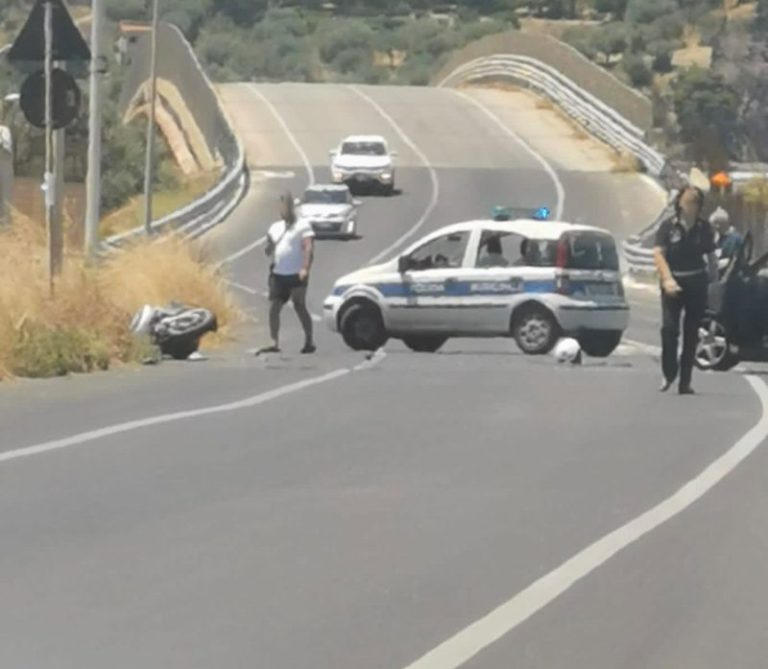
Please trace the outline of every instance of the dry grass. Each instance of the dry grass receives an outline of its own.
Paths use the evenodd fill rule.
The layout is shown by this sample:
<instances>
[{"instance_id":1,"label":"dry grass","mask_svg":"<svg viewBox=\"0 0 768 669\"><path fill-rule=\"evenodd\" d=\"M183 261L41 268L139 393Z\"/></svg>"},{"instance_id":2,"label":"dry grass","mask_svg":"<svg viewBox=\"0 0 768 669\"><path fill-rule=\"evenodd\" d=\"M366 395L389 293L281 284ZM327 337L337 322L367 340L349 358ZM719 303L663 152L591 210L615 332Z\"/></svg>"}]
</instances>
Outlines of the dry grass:
<instances>
[{"instance_id":1,"label":"dry grass","mask_svg":"<svg viewBox=\"0 0 768 669\"><path fill-rule=\"evenodd\" d=\"M45 236L39 225L15 215L12 227L0 234L0 379L15 376L47 376L104 368L113 362L133 360L143 352L129 332L131 315L145 303L163 305L173 300L212 309L219 320L220 332L205 341L207 345L215 345L226 339L240 316L224 285L223 280L201 255L199 247L171 238L155 244L141 243L101 263L90 265L78 254L68 254L63 272L56 282L54 299L50 297L47 275Z\"/></svg>"},{"instance_id":2,"label":"dry grass","mask_svg":"<svg viewBox=\"0 0 768 669\"><path fill-rule=\"evenodd\" d=\"M616 157L614 166L612 171L616 173L637 173L642 171L642 165L636 156L628 152L622 151Z\"/></svg>"}]
</instances>

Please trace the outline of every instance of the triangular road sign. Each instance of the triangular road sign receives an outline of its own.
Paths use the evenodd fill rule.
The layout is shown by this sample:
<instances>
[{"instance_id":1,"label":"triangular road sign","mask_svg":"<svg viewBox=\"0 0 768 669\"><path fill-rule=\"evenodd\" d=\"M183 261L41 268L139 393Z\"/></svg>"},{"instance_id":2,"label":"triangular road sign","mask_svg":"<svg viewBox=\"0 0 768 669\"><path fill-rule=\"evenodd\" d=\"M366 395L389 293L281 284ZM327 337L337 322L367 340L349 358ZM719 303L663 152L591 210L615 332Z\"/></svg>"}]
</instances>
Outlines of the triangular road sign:
<instances>
[{"instance_id":1,"label":"triangular road sign","mask_svg":"<svg viewBox=\"0 0 768 669\"><path fill-rule=\"evenodd\" d=\"M44 61L45 57L45 4L50 3L52 7L53 45L53 61L87 61L91 59L90 50L86 42L73 20L62 0L37 0L25 24L8 52L7 59L12 62L25 61Z\"/></svg>"}]
</instances>

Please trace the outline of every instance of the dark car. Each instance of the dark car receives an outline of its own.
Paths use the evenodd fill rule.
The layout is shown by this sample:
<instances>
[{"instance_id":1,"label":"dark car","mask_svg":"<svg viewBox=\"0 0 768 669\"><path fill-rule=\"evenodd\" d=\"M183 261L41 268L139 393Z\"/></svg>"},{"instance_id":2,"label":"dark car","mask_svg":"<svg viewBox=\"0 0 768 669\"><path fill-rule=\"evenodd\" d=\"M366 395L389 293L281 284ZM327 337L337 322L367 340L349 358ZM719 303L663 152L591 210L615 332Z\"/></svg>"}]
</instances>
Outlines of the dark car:
<instances>
[{"instance_id":1,"label":"dark car","mask_svg":"<svg viewBox=\"0 0 768 669\"><path fill-rule=\"evenodd\" d=\"M710 286L709 309L700 327L696 353L696 364L700 369L722 371L731 369L741 361L768 361L768 252L753 260L753 238L748 234L723 272L719 281Z\"/></svg>"}]
</instances>

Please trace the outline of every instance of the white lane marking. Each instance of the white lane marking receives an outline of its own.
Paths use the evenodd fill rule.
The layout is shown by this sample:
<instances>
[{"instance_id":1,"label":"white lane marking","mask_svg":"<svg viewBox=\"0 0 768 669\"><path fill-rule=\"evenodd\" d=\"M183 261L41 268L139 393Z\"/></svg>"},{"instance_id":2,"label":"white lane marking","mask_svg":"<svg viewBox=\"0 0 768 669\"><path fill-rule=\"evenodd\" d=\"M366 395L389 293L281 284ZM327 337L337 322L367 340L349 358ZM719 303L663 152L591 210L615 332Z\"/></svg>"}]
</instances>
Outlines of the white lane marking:
<instances>
[{"instance_id":1,"label":"white lane marking","mask_svg":"<svg viewBox=\"0 0 768 669\"><path fill-rule=\"evenodd\" d=\"M372 367L380 363L385 357L385 352L381 348L368 360L351 368L340 368L326 374L296 382L237 401L229 403L130 421L31 446L16 449L0 453L0 463L46 453L88 443L119 434L160 424L175 422L220 413L232 412L257 406L306 388L328 382Z\"/></svg>"},{"instance_id":2,"label":"white lane marking","mask_svg":"<svg viewBox=\"0 0 768 669\"><path fill-rule=\"evenodd\" d=\"M556 172L550 163L525 140L510 128L495 114L483 103L461 91L457 90L453 90L454 94L462 98L475 106L497 125L500 129L517 143L542 166L553 182L557 195L557 202L554 214L555 220L562 220L565 201L565 190Z\"/></svg>"},{"instance_id":3,"label":"white lane marking","mask_svg":"<svg viewBox=\"0 0 768 669\"><path fill-rule=\"evenodd\" d=\"M428 170L432 186L432 194L428 206L422 215L411 228L389 246L368 261L368 265L376 263L390 254L418 231L428 219L438 203L440 186L436 171L431 165L429 160L422 150L417 146L398 124L391 115L386 112L378 103L356 86L349 86L355 93L370 104L384 120L388 122L401 139L417 156Z\"/></svg>"},{"instance_id":4,"label":"white lane marking","mask_svg":"<svg viewBox=\"0 0 768 669\"><path fill-rule=\"evenodd\" d=\"M219 268L236 260L246 255L252 251L266 243L266 236L259 238L252 243L246 246L219 262L216 267Z\"/></svg>"},{"instance_id":5,"label":"white lane marking","mask_svg":"<svg viewBox=\"0 0 768 669\"><path fill-rule=\"evenodd\" d=\"M340 378L352 372L349 368L341 368L325 374L293 383L234 402L197 409L183 411L130 421L34 445L0 453L0 463L66 448L127 432L162 424L197 418L213 414L231 412L254 407L297 391Z\"/></svg>"},{"instance_id":6,"label":"white lane marking","mask_svg":"<svg viewBox=\"0 0 768 669\"><path fill-rule=\"evenodd\" d=\"M761 406L761 416L758 422L725 453L713 462L697 476L665 500L592 544L526 588L484 617L473 623L410 665L405 669L455 669L504 636L609 560L618 553L688 508L701 498L746 459L768 436L768 387L756 376L744 376L759 398Z\"/></svg>"},{"instance_id":7,"label":"white lane marking","mask_svg":"<svg viewBox=\"0 0 768 669\"><path fill-rule=\"evenodd\" d=\"M313 168L307 154L292 131L283 117L274 105L255 85L251 85L249 89L252 94L260 99L276 120L297 152L302 162L307 175L308 184L311 186L315 184L315 176ZM263 236L241 249L222 260L217 266L219 268L244 256L266 243L266 236ZM262 172L265 174L278 174L284 177L293 172L276 173Z\"/></svg>"},{"instance_id":8,"label":"white lane marking","mask_svg":"<svg viewBox=\"0 0 768 669\"><path fill-rule=\"evenodd\" d=\"M255 96L259 98L268 109L281 127L301 159L304 167L306 171L309 185L314 185L315 181L315 177L313 168L307 154L281 114L270 100L259 90L254 83L248 88Z\"/></svg>"},{"instance_id":9,"label":"white lane marking","mask_svg":"<svg viewBox=\"0 0 768 669\"><path fill-rule=\"evenodd\" d=\"M386 356L386 352L383 348L379 348L373 353L364 361L353 368L353 371L362 371L370 368L380 363Z\"/></svg>"},{"instance_id":10,"label":"white lane marking","mask_svg":"<svg viewBox=\"0 0 768 669\"><path fill-rule=\"evenodd\" d=\"M254 296L259 295L268 299L268 294L250 287L238 282L230 280L225 280L226 283L232 287ZM310 310L309 311L311 319L315 322L322 322L322 317ZM295 309L293 303L291 302L288 304Z\"/></svg>"},{"instance_id":11,"label":"white lane marking","mask_svg":"<svg viewBox=\"0 0 768 669\"><path fill-rule=\"evenodd\" d=\"M250 287L235 281L226 278L225 282L232 287L247 293L251 295L259 295L261 292Z\"/></svg>"},{"instance_id":12,"label":"white lane marking","mask_svg":"<svg viewBox=\"0 0 768 669\"><path fill-rule=\"evenodd\" d=\"M649 344L635 340L625 338L622 342L637 349L649 355L653 356L657 356L661 355L661 347L656 345Z\"/></svg>"}]
</instances>

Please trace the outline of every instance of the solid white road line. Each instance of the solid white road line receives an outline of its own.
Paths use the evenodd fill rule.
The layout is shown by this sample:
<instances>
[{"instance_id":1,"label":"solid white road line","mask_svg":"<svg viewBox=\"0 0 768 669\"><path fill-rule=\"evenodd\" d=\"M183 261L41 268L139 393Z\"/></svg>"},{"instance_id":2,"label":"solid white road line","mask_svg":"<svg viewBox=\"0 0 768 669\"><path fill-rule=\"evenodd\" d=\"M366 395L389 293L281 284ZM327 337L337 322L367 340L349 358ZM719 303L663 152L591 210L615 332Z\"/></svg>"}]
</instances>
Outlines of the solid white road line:
<instances>
[{"instance_id":1,"label":"solid white road line","mask_svg":"<svg viewBox=\"0 0 768 669\"><path fill-rule=\"evenodd\" d=\"M315 176L313 168L308 156L293 132L292 132L284 118L270 100L259 90L254 83L249 88L250 92L261 100L262 102L269 110L283 130L299 156L307 173L308 184L311 186L315 184Z\"/></svg>"},{"instance_id":2,"label":"solid white road line","mask_svg":"<svg viewBox=\"0 0 768 669\"><path fill-rule=\"evenodd\" d=\"M552 181L556 191L557 199L554 215L555 220L562 220L565 201L565 190L555 170L549 162L527 142L510 128L495 114L483 103L461 91L457 90L453 90L454 93L476 107L498 126L502 131L510 137L541 165Z\"/></svg>"},{"instance_id":3,"label":"solid white road line","mask_svg":"<svg viewBox=\"0 0 768 669\"><path fill-rule=\"evenodd\" d=\"M231 412L254 407L286 395L345 376L354 370L347 368L341 368L328 373L293 383L234 402L197 409L183 411L130 421L39 444L0 453L0 463L75 446L123 433L162 424L197 418L213 414Z\"/></svg>"},{"instance_id":4,"label":"solid white road line","mask_svg":"<svg viewBox=\"0 0 768 669\"><path fill-rule=\"evenodd\" d=\"M744 376L761 401L761 418L741 439L697 476L665 500L592 544L529 586L493 611L461 631L410 665L405 669L456 669L521 624L617 554L666 522L684 511L701 498L746 459L768 436L768 387L756 376Z\"/></svg>"},{"instance_id":5,"label":"solid white road line","mask_svg":"<svg viewBox=\"0 0 768 669\"><path fill-rule=\"evenodd\" d=\"M274 105L255 85L251 85L248 90L261 101L267 108L279 124L298 154L301 160L307 174L307 179L310 186L315 183L315 174L310 160L307 154L292 131L283 117ZM235 261L251 252L266 243L266 236L263 236L241 249L222 260L218 265L219 267Z\"/></svg>"},{"instance_id":6,"label":"solid white road line","mask_svg":"<svg viewBox=\"0 0 768 669\"><path fill-rule=\"evenodd\" d=\"M411 139L398 124L391 115L386 112L378 103L356 86L349 87L359 96L370 104L384 120L386 120L401 139L417 156L429 172L432 188L432 194L427 208L414 225L393 243L368 261L368 265L379 262L390 254L418 231L422 227L438 204L439 192L439 181L436 171L431 165L429 160L423 152Z\"/></svg>"},{"instance_id":7,"label":"solid white road line","mask_svg":"<svg viewBox=\"0 0 768 669\"><path fill-rule=\"evenodd\" d=\"M232 287L247 293L251 295L259 295L261 292L250 287L235 281L226 278L225 283Z\"/></svg>"},{"instance_id":8,"label":"solid white road line","mask_svg":"<svg viewBox=\"0 0 768 669\"><path fill-rule=\"evenodd\" d=\"M364 371L380 363L387 356L381 348L368 360L352 368L340 368L325 374L296 382L240 400L224 404L183 411L130 421L77 434L72 436L0 453L0 463L43 454L95 441L116 435L157 425L199 418L209 415L232 412L252 408L301 390L335 380L353 373Z\"/></svg>"}]
</instances>

